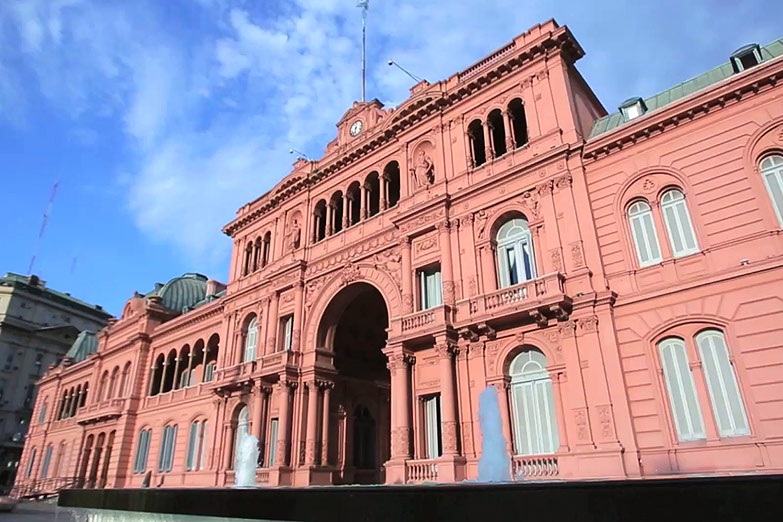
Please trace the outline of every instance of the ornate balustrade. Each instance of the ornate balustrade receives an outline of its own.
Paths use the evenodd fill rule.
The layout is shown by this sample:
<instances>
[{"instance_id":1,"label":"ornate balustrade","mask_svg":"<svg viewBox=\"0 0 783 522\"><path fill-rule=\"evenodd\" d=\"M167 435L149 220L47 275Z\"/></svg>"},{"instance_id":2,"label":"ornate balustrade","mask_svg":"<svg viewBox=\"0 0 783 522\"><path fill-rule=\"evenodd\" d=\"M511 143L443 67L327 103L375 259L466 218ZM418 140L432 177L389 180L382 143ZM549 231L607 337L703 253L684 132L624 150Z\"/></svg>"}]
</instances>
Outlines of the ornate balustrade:
<instances>
[{"instance_id":1,"label":"ornate balustrade","mask_svg":"<svg viewBox=\"0 0 783 522\"><path fill-rule=\"evenodd\" d=\"M10 496L16 498L32 498L56 494L61 490L71 488L81 488L84 484L84 480L76 477L53 477L55 478L31 479L17 483L10 492Z\"/></svg>"},{"instance_id":2,"label":"ornate balustrade","mask_svg":"<svg viewBox=\"0 0 783 522\"><path fill-rule=\"evenodd\" d=\"M512 478L523 480L532 480L553 479L559 476L558 458L554 455L546 455L542 456L516 456L512 458Z\"/></svg>"},{"instance_id":3,"label":"ornate balustrade","mask_svg":"<svg viewBox=\"0 0 783 522\"><path fill-rule=\"evenodd\" d=\"M264 355L259 361L262 375L273 374L278 372L288 366L298 366L301 362L301 353L296 351L286 350Z\"/></svg>"},{"instance_id":4,"label":"ornate balustrade","mask_svg":"<svg viewBox=\"0 0 783 522\"><path fill-rule=\"evenodd\" d=\"M451 322L452 308L446 305L442 305L434 308L417 312L403 316L394 320L397 324L392 327L404 337L413 337L430 334L435 331L442 330Z\"/></svg>"},{"instance_id":5,"label":"ornate balustrade","mask_svg":"<svg viewBox=\"0 0 783 522\"><path fill-rule=\"evenodd\" d=\"M535 320L544 320L548 317L570 312L571 299L565 293L565 276L560 273L551 273L535 279L511 286L492 291L482 295L459 301L457 305L456 316L456 322L460 325L500 318L506 315L525 313Z\"/></svg>"},{"instance_id":6,"label":"ornate balustrade","mask_svg":"<svg viewBox=\"0 0 783 522\"><path fill-rule=\"evenodd\" d=\"M436 459L421 459L419 460L410 460L406 462L406 483L438 482L438 464Z\"/></svg>"},{"instance_id":7,"label":"ornate balustrade","mask_svg":"<svg viewBox=\"0 0 783 522\"><path fill-rule=\"evenodd\" d=\"M79 424L85 424L119 417L122 413L125 407L127 398L112 398L96 403L84 406L77 412L76 419Z\"/></svg>"}]
</instances>

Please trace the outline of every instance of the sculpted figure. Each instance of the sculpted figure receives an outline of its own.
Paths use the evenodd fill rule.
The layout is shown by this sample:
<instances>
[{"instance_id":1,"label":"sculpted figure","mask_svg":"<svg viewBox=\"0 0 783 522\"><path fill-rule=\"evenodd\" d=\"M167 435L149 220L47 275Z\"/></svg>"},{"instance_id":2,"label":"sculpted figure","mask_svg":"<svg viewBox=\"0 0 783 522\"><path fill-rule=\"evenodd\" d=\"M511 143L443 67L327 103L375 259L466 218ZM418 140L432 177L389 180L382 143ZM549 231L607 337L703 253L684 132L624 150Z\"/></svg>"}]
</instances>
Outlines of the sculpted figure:
<instances>
[{"instance_id":1,"label":"sculpted figure","mask_svg":"<svg viewBox=\"0 0 783 522\"><path fill-rule=\"evenodd\" d=\"M433 184L435 180L434 175L434 165L430 157L422 150L420 150L416 157L414 168L411 169L411 174L416 188Z\"/></svg>"},{"instance_id":2,"label":"sculpted figure","mask_svg":"<svg viewBox=\"0 0 783 522\"><path fill-rule=\"evenodd\" d=\"M301 239L301 228L299 225L297 220L295 219L292 224L292 228L289 235L289 247L292 251L297 249L300 247Z\"/></svg>"}]
</instances>

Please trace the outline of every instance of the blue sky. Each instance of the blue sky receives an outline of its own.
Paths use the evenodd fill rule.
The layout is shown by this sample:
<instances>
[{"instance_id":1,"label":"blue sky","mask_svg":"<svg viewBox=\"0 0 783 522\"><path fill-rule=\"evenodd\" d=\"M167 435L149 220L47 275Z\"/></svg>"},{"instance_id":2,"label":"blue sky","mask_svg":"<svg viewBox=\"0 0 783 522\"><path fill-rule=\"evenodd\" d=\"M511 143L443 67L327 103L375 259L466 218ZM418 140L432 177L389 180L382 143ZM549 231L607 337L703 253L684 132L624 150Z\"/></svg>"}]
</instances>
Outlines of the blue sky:
<instances>
[{"instance_id":1,"label":"blue sky","mask_svg":"<svg viewBox=\"0 0 783 522\"><path fill-rule=\"evenodd\" d=\"M134 290L144 291L183 272L197 271L226 282L231 241L219 231L240 205L264 193L291 169L291 146L317 158L334 135L334 124L360 93L360 14L353 0L3 0L0 4L0 200L2 207L0 270L26 273L53 183L60 185L34 271L53 287L118 313ZM393 107L406 98L411 80L385 63L390 56L416 74L435 82L467 66L535 24L553 17L562 25L568 25L587 53L577 66L609 111L631 95L647 96L724 62L733 50L748 42L766 43L783 35L783 1L598 2L497 0L370 0L368 51L368 94Z\"/></svg>"}]
</instances>

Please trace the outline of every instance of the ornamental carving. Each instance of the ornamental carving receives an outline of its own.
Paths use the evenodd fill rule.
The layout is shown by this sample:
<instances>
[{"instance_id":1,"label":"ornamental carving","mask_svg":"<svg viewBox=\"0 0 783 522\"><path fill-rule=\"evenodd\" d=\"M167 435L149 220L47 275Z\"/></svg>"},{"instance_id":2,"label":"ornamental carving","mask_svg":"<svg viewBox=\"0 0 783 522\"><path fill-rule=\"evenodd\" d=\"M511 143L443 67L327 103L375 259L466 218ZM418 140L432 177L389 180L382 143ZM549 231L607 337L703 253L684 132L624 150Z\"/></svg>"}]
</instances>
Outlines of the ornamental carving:
<instances>
[{"instance_id":1,"label":"ornamental carving","mask_svg":"<svg viewBox=\"0 0 783 522\"><path fill-rule=\"evenodd\" d=\"M446 421L442 423L443 437L443 441L444 451L449 452L457 452L457 423L454 421Z\"/></svg>"},{"instance_id":2,"label":"ornamental carving","mask_svg":"<svg viewBox=\"0 0 783 522\"><path fill-rule=\"evenodd\" d=\"M558 324L558 334L561 339L564 338L573 337L575 333L576 325L575 320L568 320Z\"/></svg>"},{"instance_id":3,"label":"ornamental carving","mask_svg":"<svg viewBox=\"0 0 783 522\"><path fill-rule=\"evenodd\" d=\"M480 210L475 215L476 231L478 239L482 239L485 237L486 227L488 220L492 215L494 211Z\"/></svg>"},{"instance_id":4,"label":"ornamental carving","mask_svg":"<svg viewBox=\"0 0 783 522\"><path fill-rule=\"evenodd\" d=\"M577 326L580 334L594 332L597 330L598 318L597 316L589 316L591 317L580 318L575 320Z\"/></svg>"},{"instance_id":5,"label":"ornamental carving","mask_svg":"<svg viewBox=\"0 0 783 522\"><path fill-rule=\"evenodd\" d=\"M305 273L309 276L320 272L334 266L344 265L360 258L363 254L394 242L398 238L398 234L394 231L389 231L383 234L375 236L365 241L357 243L325 259L310 264Z\"/></svg>"},{"instance_id":6,"label":"ornamental carving","mask_svg":"<svg viewBox=\"0 0 783 522\"><path fill-rule=\"evenodd\" d=\"M783 143L783 127L781 127L778 132L776 138L779 143Z\"/></svg>"},{"instance_id":7,"label":"ornamental carving","mask_svg":"<svg viewBox=\"0 0 783 522\"><path fill-rule=\"evenodd\" d=\"M392 453L393 456L410 456L410 428L406 427L393 428L391 437Z\"/></svg>"},{"instance_id":8,"label":"ornamental carving","mask_svg":"<svg viewBox=\"0 0 783 522\"><path fill-rule=\"evenodd\" d=\"M557 177L554 181L554 186L557 191L559 191L569 187L572 185L572 175L569 173Z\"/></svg>"},{"instance_id":9,"label":"ornamental carving","mask_svg":"<svg viewBox=\"0 0 783 522\"><path fill-rule=\"evenodd\" d=\"M530 218L537 219L540 217L541 211L540 207L539 194L537 190L530 190L522 194L522 199L518 202L528 211L527 213Z\"/></svg>"},{"instance_id":10,"label":"ornamental carving","mask_svg":"<svg viewBox=\"0 0 783 522\"><path fill-rule=\"evenodd\" d=\"M309 309L312 305L316 294L323 286L325 282L325 278L321 277L307 283L305 289L305 307Z\"/></svg>"},{"instance_id":11,"label":"ornamental carving","mask_svg":"<svg viewBox=\"0 0 783 522\"><path fill-rule=\"evenodd\" d=\"M587 440L588 436L587 427L587 415L585 409L579 409L574 411L575 424L577 425L577 433L578 439L583 440Z\"/></svg>"},{"instance_id":12,"label":"ornamental carving","mask_svg":"<svg viewBox=\"0 0 783 522\"><path fill-rule=\"evenodd\" d=\"M450 359L452 355L458 351L457 345L452 342L448 341L434 345L434 349L440 359Z\"/></svg>"},{"instance_id":13,"label":"ornamental carving","mask_svg":"<svg viewBox=\"0 0 783 522\"><path fill-rule=\"evenodd\" d=\"M612 423L610 407L606 405L600 406L597 409L598 416L601 429L601 435L603 439L608 439L612 437Z\"/></svg>"},{"instance_id":14,"label":"ornamental carving","mask_svg":"<svg viewBox=\"0 0 783 522\"><path fill-rule=\"evenodd\" d=\"M445 209L442 208L429 214L421 215L414 219L405 223L400 226L400 231L404 232L425 226L441 218L445 217Z\"/></svg>"},{"instance_id":15,"label":"ornamental carving","mask_svg":"<svg viewBox=\"0 0 783 522\"><path fill-rule=\"evenodd\" d=\"M648 177L644 181L642 185L642 190L646 193L650 193L654 191L656 187L656 183L653 179Z\"/></svg>"},{"instance_id":16,"label":"ornamental carving","mask_svg":"<svg viewBox=\"0 0 783 522\"><path fill-rule=\"evenodd\" d=\"M346 286L353 282L358 281L361 277L361 273L359 269L356 265L352 263L347 263L344 267L341 272L340 277L340 281L342 286Z\"/></svg>"},{"instance_id":17,"label":"ornamental carving","mask_svg":"<svg viewBox=\"0 0 783 522\"><path fill-rule=\"evenodd\" d=\"M399 288L401 285L401 262L402 256L399 247L393 247L395 248L383 251L373 256L373 262L376 268L388 274L394 281Z\"/></svg>"},{"instance_id":18,"label":"ornamental carving","mask_svg":"<svg viewBox=\"0 0 783 522\"><path fill-rule=\"evenodd\" d=\"M562 256L559 248L555 248L550 251L552 262L552 266L554 271L558 272L562 272L563 270Z\"/></svg>"},{"instance_id":19,"label":"ornamental carving","mask_svg":"<svg viewBox=\"0 0 783 522\"><path fill-rule=\"evenodd\" d=\"M537 188L538 195L542 197L548 195L552 194L553 190L553 184L552 180L548 180L548 181L541 183Z\"/></svg>"},{"instance_id":20,"label":"ornamental carving","mask_svg":"<svg viewBox=\"0 0 783 522\"><path fill-rule=\"evenodd\" d=\"M583 252L582 251L581 241L577 241L570 244L570 249L572 257L572 261L575 268L579 268L584 266Z\"/></svg>"},{"instance_id":21,"label":"ornamental carving","mask_svg":"<svg viewBox=\"0 0 783 522\"><path fill-rule=\"evenodd\" d=\"M416 245L416 252L419 253L425 252L428 250L430 250L438 245L437 237L433 236L423 239L425 240L419 241Z\"/></svg>"},{"instance_id":22,"label":"ornamental carving","mask_svg":"<svg viewBox=\"0 0 783 522\"><path fill-rule=\"evenodd\" d=\"M460 218L460 226L463 227L469 227L473 224L474 220L474 218L473 214L469 214Z\"/></svg>"},{"instance_id":23,"label":"ornamental carving","mask_svg":"<svg viewBox=\"0 0 783 522\"><path fill-rule=\"evenodd\" d=\"M410 168L410 173L414 189L428 187L434 184L435 180L435 172L434 163L431 158L424 149L424 144L422 144L421 148L416 152L413 167Z\"/></svg>"}]
</instances>

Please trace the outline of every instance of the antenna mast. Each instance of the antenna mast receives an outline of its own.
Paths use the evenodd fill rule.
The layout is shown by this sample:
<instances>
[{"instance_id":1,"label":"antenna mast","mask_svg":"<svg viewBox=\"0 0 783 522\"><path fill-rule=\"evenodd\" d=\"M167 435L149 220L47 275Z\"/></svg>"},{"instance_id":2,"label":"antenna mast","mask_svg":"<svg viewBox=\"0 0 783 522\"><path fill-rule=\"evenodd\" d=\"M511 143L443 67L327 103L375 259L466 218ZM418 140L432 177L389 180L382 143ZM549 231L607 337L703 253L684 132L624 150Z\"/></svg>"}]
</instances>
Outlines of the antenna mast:
<instances>
[{"instance_id":1,"label":"antenna mast","mask_svg":"<svg viewBox=\"0 0 783 522\"><path fill-rule=\"evenodd\" d=\"M43 237L48 220L49 214L53 205L59 183L57 180L53 186L49 200L45 211L43 217L42 223L37 240L36 241L33 253L28 270L28 275L32 275L33 268L40 245Z\"/></svg>"},{"instance_id":2,"label":"antenna mast","mask_svg":"<svg viewBox=\"0 0 783 522\"><path fill-rule=\"evenodd\" d=\"M359 0L356 6L362 9L362 94L361 101L366 102L366 23L369 0Z\"/></svg>"}]
</instances>

